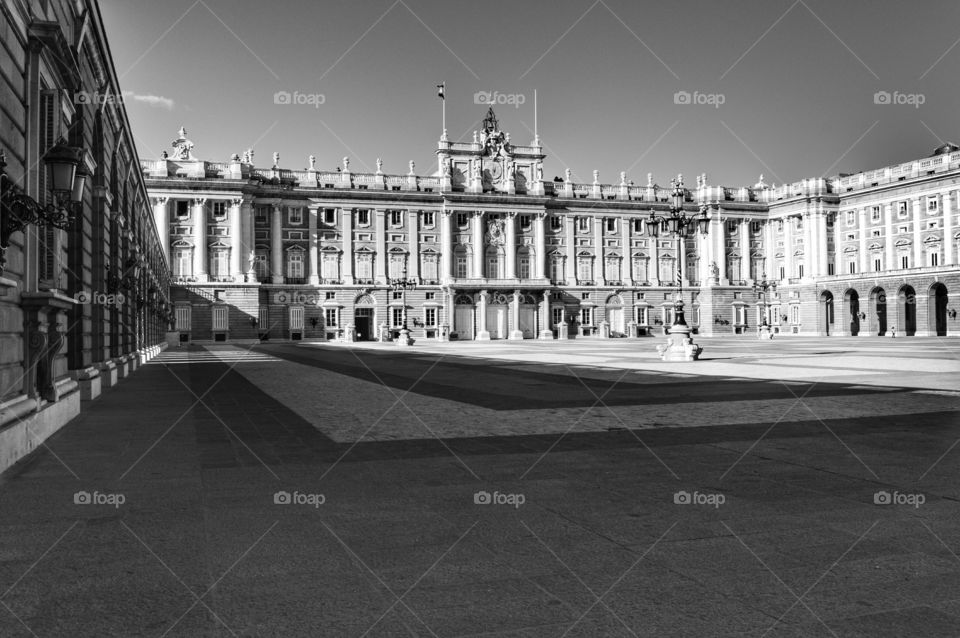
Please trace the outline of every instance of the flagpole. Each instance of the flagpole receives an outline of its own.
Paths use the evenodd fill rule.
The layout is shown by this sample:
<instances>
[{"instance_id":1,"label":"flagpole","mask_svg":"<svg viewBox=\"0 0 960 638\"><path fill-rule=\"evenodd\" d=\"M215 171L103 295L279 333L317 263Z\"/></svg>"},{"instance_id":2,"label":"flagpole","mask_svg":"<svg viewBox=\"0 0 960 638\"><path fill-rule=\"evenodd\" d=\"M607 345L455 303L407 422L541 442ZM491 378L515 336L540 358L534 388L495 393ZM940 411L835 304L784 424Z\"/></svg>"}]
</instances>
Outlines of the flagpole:
<instances>
[{"instance_id":1,"label":"flagpole","mask_svg":"<svg viewBox=\"0 0 960 638\"><path fill-rule=\"evenodd\" d=\"M538 90L534 89L534 126L535 140L539 139L538 135L537 116L537 91Z\"/></svg>"}]
</instances>

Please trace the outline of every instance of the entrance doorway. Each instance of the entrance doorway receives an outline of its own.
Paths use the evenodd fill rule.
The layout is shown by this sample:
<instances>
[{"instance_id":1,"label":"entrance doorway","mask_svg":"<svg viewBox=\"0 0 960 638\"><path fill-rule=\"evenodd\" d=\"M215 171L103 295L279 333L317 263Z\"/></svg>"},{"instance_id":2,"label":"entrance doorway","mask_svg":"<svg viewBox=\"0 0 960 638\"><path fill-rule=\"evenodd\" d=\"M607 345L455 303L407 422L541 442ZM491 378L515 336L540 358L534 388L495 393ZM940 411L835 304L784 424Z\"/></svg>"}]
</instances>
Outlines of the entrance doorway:
<instances>
[{"instance_id":1,"label":"entrance doorway","mask_svg":"<svg viewBox=\"0 0 960 638\"><path fill-rule=\"evenodd\" d=\"M845 303L848 310L849 331L850 336L858 336L860 331L860 315L859 294L854 290L848 290L845 294Z\"/></svg>"},{"instance_id":2,"label":"entrance doorway","mask_svg":"<svg viewBox=\"0 0 960 638\"><path fill-rule=\"evenodd\" d=\"M828 291L824 291L821 295L820 300L820 334L824 336L830 336L832 330L832 326L834 322L834 299L832 293Z\"/></svg>"},{"instance_id":3,"label":"entrance doorway","mask_svg":"<svg viewBox=\"0 0 960 638\"><path fill-rule=\"evenodd\" d=\"M875 288L871 293L871 299L877 321L877 325L874 334L881 336L885 335L888 329L887 324L887 306L885 292L883 288Z\"/></svg>"},{"instance_id":4,"label":"entrance doorway","mask_svg":"<svg viewBox=\"0 0 960 638\"><path fill-rule=\"evenodd\" d=\"M490 339L504 339L507 335L506 328L508 312L508 306L501 304L489 304L486 310L486 328L490 335Z\"/></svg>"},{"instance_id":5,"label":"entrance doorway","mask_svg":"<svg viewBox=\"0 0 960 638\"><path fill-rule=\"evenodd\" d=\"M375 340L374 308L355 308L355 318L354 323L356 331L356 339L359 341L370 341Z\"/></svg>"},{"instance_id":6,"label":"entrance doorway","mask_svg":"<svg viewBox=\"0 0 960 638\"><path fill-rule=\"evenodd\" d=\"M930 290L928 302L928 314L931 332L937 336L947 336L947 316L948 294L947 287L943 284L938 282L933 285Z\"/></svg>"},{"instance_id":7,"label":"entrance doorway","mask_svg":"<svg viewBox=\"0 0 960 638\"><path fill-rule=\"evenodd\" d=\"M916 333L916 297L915 290L910 285L904 285L898 292L898 306L897 310L899 326L896 328L903 331L906 336L914 336Z\"/></svg>"}]
</instances>

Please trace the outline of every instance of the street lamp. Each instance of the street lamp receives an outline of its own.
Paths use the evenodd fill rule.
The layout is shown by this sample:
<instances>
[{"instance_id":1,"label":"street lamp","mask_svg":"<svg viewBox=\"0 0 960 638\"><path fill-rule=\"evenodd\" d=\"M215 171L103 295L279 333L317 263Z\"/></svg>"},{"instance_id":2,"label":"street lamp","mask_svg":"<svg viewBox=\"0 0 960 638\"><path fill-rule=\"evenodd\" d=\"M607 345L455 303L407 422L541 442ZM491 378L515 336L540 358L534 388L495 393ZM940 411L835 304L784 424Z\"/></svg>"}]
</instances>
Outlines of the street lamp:
<instances>
[{"instance_id":1,"label":"street lamp","mask_svg":"<svg viewBox=\"0 0 960 638\"><path fill-rule=\"evenodd\" d=\"M662 235L676 238L677 248L677 266L676 273L677 293L674 305L674 322L670 329L667 346L657 346L663 361L690 361L697 360L703 348L693 343L683 310L681 264L683 252L682 243L684 238L707 233L709 228L709 218L705 204L700 207L699 214L684 212L685 194L682 175L678 175L677 179L671 181L672 190L668 216L658 216L652 209L647 223L648 234L655 239Z\"/></svg>"},{"instance_id":2,"label":"street lamp","mask_svg":"<svg viewBox=\"0 0 960 638\"><path fill-rule=\"evenodd\" d=\"M770 326L767 319L767 291L775 293L777 288L777 282L774 280L768 281L766 278L766 272L762 276L762 280L754 282L753 289L756 295L762 315L762 321L759 327L758 339L771 339L772 337Z\"/></svg>"},{"instance_id":3,"label":"street lamp","mask_svg":"<svg viewBox=\"0 0 960 638\"><path fill-rule=\"evenodd\" d=\"M401 292L402 310L401 319L402 325L397 343L398 346L403 347L413 345L413 340L410 336L410 332L407 326L407 311L406 294L408 289L412 290L416 288L417 284L416 279L407 279L407 270L406 263L404 263L403 274L402 278L392 278L388 279L388 283L395 292Z\"/></svg>"},{"instance_id":4,"label":"street lamp","mask_svg":"<svg viewBox=\"0 0 960 638\"><path fill-rule=\"evenodd\" d=\"M42 205L30 196L7 175L6 168L7 164L4 151L0 148L0 276L6 264L5 255L12 233L24 230L27 225L50 226L64 230L72 223L72 205L81 202L87 173L81 168L83 149L69 146L62 139L43 156L43 162L51 177L50 189L56 202Z\"/></svg>"}]
</instances>

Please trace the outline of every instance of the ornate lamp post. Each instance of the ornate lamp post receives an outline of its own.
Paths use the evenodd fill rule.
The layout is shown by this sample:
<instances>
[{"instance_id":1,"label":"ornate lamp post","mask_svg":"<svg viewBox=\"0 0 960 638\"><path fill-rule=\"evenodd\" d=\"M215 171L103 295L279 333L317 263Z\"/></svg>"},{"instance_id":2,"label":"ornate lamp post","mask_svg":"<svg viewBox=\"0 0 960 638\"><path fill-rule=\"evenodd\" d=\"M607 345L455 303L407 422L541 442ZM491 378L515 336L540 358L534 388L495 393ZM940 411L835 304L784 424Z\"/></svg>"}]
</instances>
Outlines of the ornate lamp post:
<instances>
[{"instance_id":1,"label":"ornate lamp post","mask_svg":"<svg viewBox=\"0 0 960 638\"><path fill-rule=\"evenodd\" d=\"M674 320L669 333L667 344L656 347L663 361L692 361L697 360L703 348L695 344L690 336L690 329L685 320L683 310L681 264L683 237L693 237L697 232L707 234L709 221L706 206L701 206L699 215L684 212L685 192L683 185L682 175L678 175L677 180L670 180L673 188L668 216L658 216L651 210L647 226L650 236L656 238L662 235L676 238L677 248L677 293L674 306Z\"/></svg>"},{"instance_id":2,"label":"ornate lamp post","mask_svg":"<svg viewBox=\"0 0 960 638\"><path fill-rule=\"evenodd\" d=\"M6 263L5 255L12 233L23 230L27 225L50 226L65 230L72 222L72 206L82 201L86 173L82 168L83 149L69 146L62 139L44 155L43 162L50 172L51 188L57 203L42 205L23 191L6 173L6 160L4 152L0 148L0 276Z\"/></svg>"},{"instance_id":3,"label":"ornate lamp post","mask_svg":"<svg viewBox=\"0 0 960 638\"><path fill-rule=\"evenodd\" d=\"M777 285L777 281L766 281L766 274L764 272L762 280L754 283L753 288L757 298L762 315L762 319L758 334L759 339L767 340L772 338L772 334L770 326L767 319L767 292L776 292Z\"/></svg>"},{"instance_id":4,"label":"ornate lamp post","mask_svg":"<svg viewBox=\"0 0 960 638\"><path fill-rule=\"evenodd\" d=\"M416 280L407 278L407 268L405 263L402 278L392 278L387 280L389 284L395 292L402 292L402 325L399 336L397 340L397 345L401 347L411 346L414 342L410 336L410 332L407 326L407 313L406 294L408 289L411 290L415 289L417 285Z\"/></svg>"}]
</instances>

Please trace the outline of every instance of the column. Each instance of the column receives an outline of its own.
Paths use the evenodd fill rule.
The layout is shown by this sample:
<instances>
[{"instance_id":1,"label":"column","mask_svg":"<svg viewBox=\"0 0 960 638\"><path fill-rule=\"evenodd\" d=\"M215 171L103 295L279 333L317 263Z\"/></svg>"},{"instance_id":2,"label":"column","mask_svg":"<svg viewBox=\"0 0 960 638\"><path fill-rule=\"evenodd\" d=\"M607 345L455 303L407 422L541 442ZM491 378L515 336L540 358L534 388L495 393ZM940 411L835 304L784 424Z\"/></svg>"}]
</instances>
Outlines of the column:
<instances>
[{"instance_id":1,"label":"column","mask_svg":"<svg viewBox=\"0 0 960 638\"><path fill-rule=\"evenodd\" d=\"M255 283L257 279L254 265L255 261L254 220L253 206L252 201L245 199L241 205L241 223L242 237L241 246L243 258L240 265L245 269L246 275L246 281Z\"/></svg>"},{"instance_id":2,"label":"column","mask_svg":"<svg viewBox=\"0 0 960 638\"><path fill-rule=\"evenodd\" d=\"M511 314L511 318L512 330L509 331L508 338L511 340L523 340L524 336L522 331L519 327L520 292L519 290L515 290L512 298L510 310Z\"/></svg>"},{"instance_id":3,"label":"column","mask_svg":"<svg viewBox=\"0 0 960 638\"><path fill-rule=\"evenodd\" d=\"M656 286L660 284L660 260L659 237L649 236L649 254L648 275L649 283ZM702 253L701 260L702 262Z\"/></svg>"},{"instance_id":4,"label":"column","mask_svg":"<svg viewBox=\"0 0 960 638\"><path fill-rule=\"evenodd\" d=\"M922 229L922 199L918 198L913 201L913 255L911 267L918 267L923 266L922 241L921 233Z\"/></svg>"},{"instance_id":5,"label":"column","mask_svg":"<svg viewBox=\"0 0 960 638\"><path fill-rule=\"evenodd\" d=\"M691 280L691 276L687 272L686 258L687 248L686 238L682 232L679 237L679 241L674 241L679 247L677 253L677 276L682 279L684 286L688 285Z\"/></svg>"},{"instance_id":6,"label":"column","mask_svg":"<svg viewBox=\"0 0 960 638\"><path fill-rule=\"evenodd\" d=\"M566 214L564 218L566 250L566 283L569 287L577 285L577 267L575 229L575 216L571 214Z\"/></svg>"},{"instance_id":7,"label":"column","mask_svg":"<svg viewBox=\"0 0 960 638\"><path fill-rule=\"evenodd\" d=\"M483 290L479 293L475 311L478 313L477 321L478 331L476 336L476 340L490 340L490 335L486 323L487 291Z\"/></svg>"},{"instance_id":8,"label":"column","mask_svg":"<svg viewBox=\"0 0 960 638\"><path fill-rule=\"evenodd\" d=\"M895 268L895 237L893 224L894 208L894 203L887 203L884 207L884 237L885 259L884 270L889 270Z\"/></svg>"},{"instance_id":9,"label":"column","mask_svg":"<svg viewBox=\"0 0 960 638\"><path fill-rule=\"evenodd\" d=\"M375 221L375 244L376 248L374 277L376 282L381 285L386 285L387 281L387 266L389 259L386 244L386 218L387 210L380 208L374 209Z\"/></svg>"},{"instance_id":10,"label":"column","mask_svg":"<svg viewBox=\"0 0 960 638\"><path fill-rule=\"evenodd\" d=\"M440 211L441 231L441 283L448 283L453 275L453 253L452 230L451 228L453 212L446 210Z\"/></svg>"},{"instance_id":11,"label":"column","mask_svg":"<svg viewBox=\"0 0 960 638\"><path fill-rule=\"evenodd\" d=\"M740 261L740 280L747 281L752 279L750 269L750 257L751 251L749 229L750 221L745 218L740 220L739 227Z\"/></svg>"},{"instance_id":12,"label":"column","mask_svg":"<svg viewBox=\"0 0 960 638\"><path fill-rule=\"evenodd\" d=\"M785 270L784 279L787 280L795 276L794 269L794 263L793 261L795 248L794 243L793 225L794 221L793 217L788 216L783 219L784 225L784 262Z\"/></svg>"},{"instance_id":13,"label":"column","mask_svg":"<svg viewBox=\"0 0 960 638\"><path fill-rule=\"evenodd\" d=\"M420 262L419 239L419 210L407 210L408 246L409 255L408 262L408 276L420 283Z\"/></svg>"},{"instance_id":14,"label":"column","mask_svg":"<svg viewBox=\"0 0 960 638\"><path fill-rule=\"evenodd\" d=\"M275 284L280 284L284 283L283 264L282 237L282 206L279 204L274 204L272 209L271 224L271 281Z\"/></svg>"},{"instance_id":15,"label":"column","mask_svg":"<svg viewBox=\"0 0 960 638\"><path fill-rule=\"evenodd\" d=\"M815 266L817 262L817 247L814 242L814 232L813 213L807 209L802 215L803 225L804 257L805 266L804 279L812 277L815 273Z\"/></svg>"},{"instance_id":16,"label":"column","mask_svg":"<svg viewBox=\"0 0 960 638\"><path fill-rule=\"evenodd\" d=\"M472 236L473 258L473 266L471 274L473 278L484 278L483 261L484 256L483 227L483 211L474 211L472 219Z\"/></svg>"},{"instance_id":17,"label":"column","mask_svg":"<svg viewBox=\"0 0 960 638\"><path fill-rule=\"evenodd\" d=\"M545 235L546 213L535 213L534 221L535 241L535 256L531 275L537 279L542 279L547 277L546 262L546 244Z\"/></svg>"},{"instance_id":18,"label":"column","mask_svg":"<svg viewBox=\"0 0 960 638\"><path fill-rule=\"evenodd\" d=\"M725 224L721 219L719 210L717 208L715 217L711 221L711 238L714 248L712 261L717 264L719 282L722 286L729 283L727 269L725 230Z\"/></svg>"},{"instance_id":19,"label":"column","mask_svg":"<svg viewBox=\"0 0 960 638\"><path fill-rule=\"evenodd\" d=\"M834 236L834 273L837 275L843 274L844 265L843 258L841 224L841 211L836 211L834 218L833 232Z\"/></svg>"},{"instance_id":20,"label":"column","mask_svg":"<svg viewBox=\"0 0 960 638\"><path fill-rule=\"evenodd\" d=\"M696 236L698 258L698 277L701 287L708 287L712 285L712 279L710 271L710 267L712 250L712 244L710 241L709 234L703 234L698 232Z\"/></svg>"},{"instance_id":21,"label":"column","mask_svg":"<svg viewBox=\"0 0 960 638\"><path fill-rule=\"evenodd\" d=\"M633 286L633 266L630 227L631 220L625 216L620 218L621 230L621 244L622 248L621 277L625 286Z\"/></svg>"},{"instance_id":22,"label":"column","mask_svg":"<svg viewBox=\"0 0 960 638\"><path fill-rule=\"evenodd\" d=\"M826 211L822 210L818 210L815 217L816 223L816 240L818 262L817 265L817 270L814 274L818 276L826 276L828 273L828 254L827 227L826 223L827 215Z\"/></svg>"},{"instance_id":23,"label":"column","mask_svg":"<svg viewBox=\"0 0 960 638\"><path fill-rule=\"evenodd\" d=\"M867 247L868 231L866 219L866 207L858 209L858 237L859 241L858 248L858 272L863 273L868 272L868 254Z\"/></svg>"},{"instance_id":24,"label":"column","mask_svg":"<svg viewBox=\"0 0 960 638\"><path fill-rule=\"evenodd\" d=\"M553 333L551 327L551 325L550 291L544 291L543 294L541 304L541 314L539 338L545 340L553 340Z\"/></svg>"},{"instance_id":25,"label":"column","mask_svg":"<svg viewBox=\"0 0 960 638\"><path fill-rule=\"evenodd\" d=\"M340 208L339 215L341 221L342 237L342 256L343 260L342 267L343 283L351 286L354 282L353 228L353 208Z\"/></svg>"},{"instance_id":26,"label":"column","mask_svg":"<svg viewBox=\"0 0 960 638\"><path fill-rule=\"evenodd\" d=\"M764 222L764 256L763 272L759 273L759 276L769 281L779 279L779 272L777 268L776 253L777 248L776 239L775 224L774 220L768 220Z\"/></svg>"},{"instance_id":27,"label":"column","mask_svg":"<svg viewBox=\"0 0 960 638\"><path fill-rule=\"evenodd\" d=\"M603 227L604 219L600 217L594 217L593 220L595 256L594 275L595 285L605 285L606 281L604 240Z\"/></svg>"},{"instance_id":28,"label":"column","mask_svg":"<svg viewBox=\"0 0 960 638\"><path fill-rule=\"evenodd\" d=\"M231 207L229 212L230 234L231 247L230 256L230 271L233 281L241 283L244 279L244 271L242 267L242 257L243 253L242 240L241 207L243 200L242 198L236 198L231 200Z\"/></svg>"},{"instance_id":29,"label":"column","mask_svg":"<svg viewBox=\"0 0 960 638\"><path fill-rule=\"evenodd\" d=\"M207 230L205 204L207 198L195 198L193 201L193 214L194 240L195 244L193 258L193 275L199 281L203 282L207 281Z\"/></svg>"},{"instance_id":30,"label":"column","mask_svg":"<svg viewBox=\"0 0 960 638\"><path fill-rule=\"evenodd\" d=\"M307 283L311 285L319 285L318 265L319 251L318 226L318 211L319 205L311 205L308 210L309 256L309 270Z\"/></svg>"},{"instance_id":31,"label":"column","mask_svg":"<svg viewBox=\"0 0 960 638\"><path fill-rule=\"evenodd\" d=\"M953 206L955 194L951 191L943 194L942 202L943 224L943 244L944 248L943 261L943 265L953 265L954 259L953 216L954 213Z\"/></svg>"},{"instance_id":32,"label":"column","mask_svg":"<svg viewBox=\"0 0 960 638\"><path fill-rule=\"evenodd\" d=\"M513 279L517 277L516 261L517 249L516 216L515 212L508 212L505 216L505 244L504 248L505 252L505 277L508 279Z\"/></svg>"},{"instance_id":33,"label":"column","mask_svg":"<svg viewBox=\"0 0 960 638\"><path fill-rule=\"evenodd\" d=\"M172 269L172 263L170 259L169 222L169 210L168 206L169 198L164 196L154 198L154 218L163 255L168 267Z\"/></svg>"}]
</instances>

